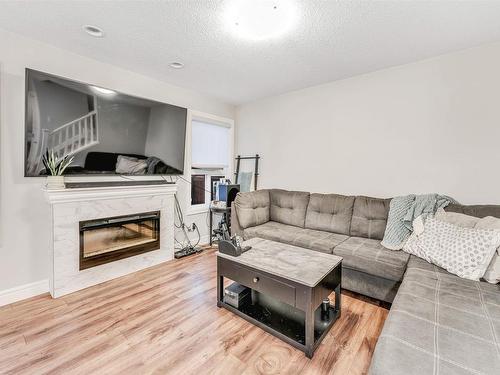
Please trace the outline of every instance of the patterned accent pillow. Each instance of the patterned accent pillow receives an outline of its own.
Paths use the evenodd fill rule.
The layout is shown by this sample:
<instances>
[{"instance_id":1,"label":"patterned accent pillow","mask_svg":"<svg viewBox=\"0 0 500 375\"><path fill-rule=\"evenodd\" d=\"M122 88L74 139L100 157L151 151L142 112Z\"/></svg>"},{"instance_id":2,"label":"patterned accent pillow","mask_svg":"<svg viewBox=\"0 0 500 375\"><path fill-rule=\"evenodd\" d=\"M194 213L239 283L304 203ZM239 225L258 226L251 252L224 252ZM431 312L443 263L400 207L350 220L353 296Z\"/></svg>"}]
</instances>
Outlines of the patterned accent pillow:
<instances>
[{"instance_id":1,"label":"patterned accent pillow","mask_svg":"<svg viewBox=\"0 0 500 375\"><path fill-rule=\"evenodd\" d=\"M479 229L465 228L438 220L431 217L426 220L424 232L418 235L414 233L407 242L403 250L411 254L421 257L429 262L441 267L452 273L464 278L477 281L484 275L489 264L496 250L500 245L500 231L491 229Z\"/></svg>"},{"instance_id":2,"label":"patterned accent pillow","mask_svg":"<svg viewBox=\"0 0 500 375\"><path fill-rule=\"evenodd\" d=\"M423 259L430 263L431 263L431 260L426 249L425 244L432 242L432 237L436 235L429 230L425 230L425 222L422 216L418 216L414 221L414 225L416 229L411 235L407 241L404 245L402 250L410 254L414 255Z\"/></svg>"},{"instance_id":3,"label":"patterned accent pillow","mask_svg":"<svg viewBox=\"0 0 500 375\"><path fill-rule=\"evenodd\" d=\"M435 219L460 226L460 227L480 229L491 229L500 230L500 219L490 216L483 218L479 218L459 213L449 212L445 212L444 209L439 209L434 216ZM483 279L490 283L495 284L500 283L500 247L499 247L493 257L483 277ZM417 219L413 223L415 232Z\"/></svg>"}]
</instances>

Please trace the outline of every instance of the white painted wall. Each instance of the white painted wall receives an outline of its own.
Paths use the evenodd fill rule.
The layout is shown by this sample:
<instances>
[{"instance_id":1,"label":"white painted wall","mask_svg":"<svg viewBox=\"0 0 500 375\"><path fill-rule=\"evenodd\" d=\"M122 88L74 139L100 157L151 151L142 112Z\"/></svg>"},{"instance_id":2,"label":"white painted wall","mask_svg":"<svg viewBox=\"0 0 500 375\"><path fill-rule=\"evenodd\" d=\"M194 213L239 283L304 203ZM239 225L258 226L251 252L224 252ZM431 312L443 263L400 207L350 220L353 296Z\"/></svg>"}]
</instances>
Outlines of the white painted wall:
<instances>
[{"instance_id":1,"label":"white painted wall","mask_svg":"<svg viewBox=\"0 0 500 375\"><path fill-rule=\"evenodd\" d=\"M438 192L451 195L464 204L485 203L500 204L500 44L496 43L435 58L280 95L241 106L237 110L237 153L244 155L258 153L262 155L259 188L274 187L320 192L330 192L388 197L410 193Z\"/></svg>"},{"instance_id":2,"label":"white painted wall","mask_svg":"<svg viewBox=\"0 0 500 375\"><path fill-rule=\"evenodd\" d=\"M195 92L177 87L134 73L0 30L0 186L0 296L4 290L11 289L12 294L21 295L17 287L30 283L36 286L29 289L39 291L48 275L48 256L50 221L49 205L45 201L41 189L44 179L23 177L24 149L24 69L28 67L72 79L110 88L128 94L168 103L225 117L234 118L234 107L220 101ZM203 231L202 235L207 235L206 214L186 217L187 222L195 221ZM181 204L187 201L188 185L180 180L178 184Z\"/></svg>"}]
</instances>

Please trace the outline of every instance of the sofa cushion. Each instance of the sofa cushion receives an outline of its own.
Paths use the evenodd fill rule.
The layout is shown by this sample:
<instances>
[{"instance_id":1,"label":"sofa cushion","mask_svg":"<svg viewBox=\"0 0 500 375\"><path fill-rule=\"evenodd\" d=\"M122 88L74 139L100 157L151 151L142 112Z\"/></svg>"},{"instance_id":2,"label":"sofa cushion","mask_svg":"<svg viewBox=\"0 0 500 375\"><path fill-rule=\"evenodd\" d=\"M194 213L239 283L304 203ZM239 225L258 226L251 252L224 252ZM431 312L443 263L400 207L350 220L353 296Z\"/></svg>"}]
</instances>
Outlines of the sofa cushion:
<instances>
[{"instance_id":1,"label":"sofa cushion","mask_svg":"<svg viewBox=\"0 0 500 375\"><path fill-rule=\"evenodd\" d=\"M500 286L486 283L462 279L424 261L412 256L408 264L408 269L394 301L376 346L370 369L372 375L390 374L418 374L437 373L445 375L470 373L483 374L497 374L500 367L500 355L497 347L500 334Z\"/></svg>"},{"instance_id":2,"label":"sofa cushion","mask_svg":"<svg viewBox=\"0 0 500 375\"><path fill-rule=\"evenodd\" d=\"M342 289L344 289L390 303L392 303L396 295L401 282L375 276L343 266L342 271Z\"/></svg>"},{"instance_id":3,"label":"sofa cushion","mask_svg":"<svg viewBox=\"0 0 500 375\"><path fill-rule=\"evenodd\" d=\"M353 209L353 215L351 223L350 234L352 236L382 240L384 235L389 211L390 199L383 199L360 196L356 196Z\"/></svg>"},{"instance_id":4,"label":"sofa cushion","mask_svg":"<svg viewBox=\"0 0 500 375\"><path fill-rule=\"evenodd\" d=\"M280 242L302 247L313 250L331 254L334 247L346 240L348 236L344 235L308 229L298 228L297 227L271 221L261 225L244 229L244 239L246 240L256 237Z\"/></svg>"},{"instance_id":5,"label":"sofa cushion","mask_svg":"<svg viewBox=\"0 0 500 375\"><path fill-rule=\"evenodd\" d=\"M445 211L450 212L455 212L477 217L482 218L489 216L500 218L500 205L469 205L451 204L445 207Z\"/></svg>"},{"instance_id":6,"label":"sofa cushion","mask_svg":"<svg viewBox=\"0 0 500 375\"><path fill-rule=\"evenodd\" d=\"M238 219L239 224L241 228L246 228L262 224L268 222L270 218L270 199L269 190L259 190L251 192L238 193L233 203Z\"/></svg>"},{"instance_id":7,"label":"sofa cushion","mask_svg":"<svg viewBox=\"0 0 500 375\"><path fill-rule=\"evenodd\" d=\"M372 275L396 281L400 281L404 274L409 257L407 253L400 251L394 251L385 249L378 240L356 237L351 237L333 249L333 254L343 257L343 266Z\"/></svg>"},{"instance_id":8,"label":"sofa cushion","mask_svg":"<svg viewBox=\"0 0 500 375\"><path fill-rule=\"evenodd\" d=\"M325 231L342 234L349 235L350 228L355 197L351 196L346 196L334 194L320 194L314 193L310 195L309 203L307 207L305 226L306 228Z\"/></svg>"},{"instance_id":9,"label":"sofa cushion","mask_svg":"<svg viewBox=\"0 0 500 375\"><path fill-rule=\"evenodd\" d=\"M306 211L309 200L309 193L305 192L289 191L277 189L272 189L270 192L270 220L284 224L292 225L304 228L305 222Z\"/></svg>"}]
</instances>

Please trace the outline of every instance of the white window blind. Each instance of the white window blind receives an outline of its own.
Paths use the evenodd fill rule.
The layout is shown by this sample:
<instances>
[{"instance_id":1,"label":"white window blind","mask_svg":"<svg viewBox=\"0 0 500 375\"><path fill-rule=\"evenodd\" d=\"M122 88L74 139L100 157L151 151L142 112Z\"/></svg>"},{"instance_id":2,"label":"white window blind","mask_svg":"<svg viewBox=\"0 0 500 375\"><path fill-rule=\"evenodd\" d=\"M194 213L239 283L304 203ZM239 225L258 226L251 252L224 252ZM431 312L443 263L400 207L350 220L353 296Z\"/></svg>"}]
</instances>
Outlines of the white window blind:
<instances>
[{"instance_id":1,"label":"white window blind","mask_svg":"<svg viewBox=\"0 0 500 375\"><path fill-rule=\"evenodd\" d=\"M207 168L206 169L225 168L229 166L229 136L230 128L225 126L194 120L192 122L192 167L195 168Z\"/></svg>"}]
</instances>

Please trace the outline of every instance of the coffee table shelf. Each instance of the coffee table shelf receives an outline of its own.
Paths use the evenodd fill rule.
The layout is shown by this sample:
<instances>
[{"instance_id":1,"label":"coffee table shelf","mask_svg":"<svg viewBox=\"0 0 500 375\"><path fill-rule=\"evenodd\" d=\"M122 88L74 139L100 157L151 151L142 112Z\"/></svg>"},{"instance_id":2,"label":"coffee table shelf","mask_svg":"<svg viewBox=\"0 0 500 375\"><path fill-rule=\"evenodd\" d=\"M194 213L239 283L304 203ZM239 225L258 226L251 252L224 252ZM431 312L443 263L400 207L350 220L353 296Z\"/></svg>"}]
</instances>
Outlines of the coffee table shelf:
<instances>
[{"instance_id":1,"label":"coffee table shelf","mask_svg":"<svg viewBox=\"0 0 500 375\"><path fill-rule=\"evenodd\" d=\"M225 308L264 330L272 334L281 338L286 337L285 341L305 352L305 313L302 311L284 303L274 300L270 296L265 296L264 302L261 294L258 301L246 303L238 309L222 301L218 305ZM340 311L331 306L327 319L321 319L321 305L316 310L314 316L314 336L315 346L317 346L323 337L340 315ZM254 297L258 292L253 291ZM268 303L271 299L273 303Z\"/></svg>"}]
</instances>

